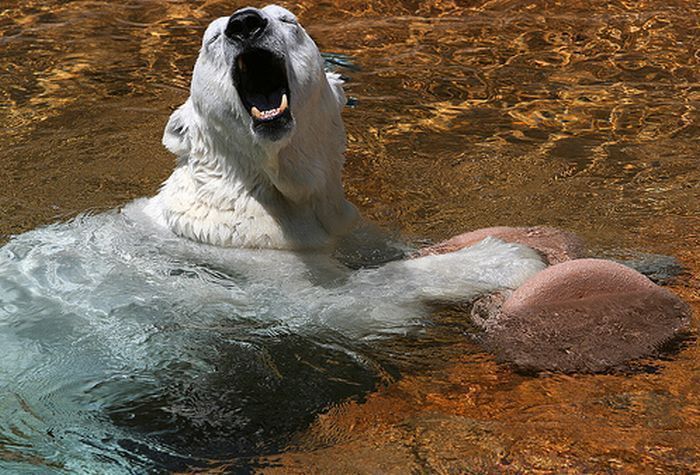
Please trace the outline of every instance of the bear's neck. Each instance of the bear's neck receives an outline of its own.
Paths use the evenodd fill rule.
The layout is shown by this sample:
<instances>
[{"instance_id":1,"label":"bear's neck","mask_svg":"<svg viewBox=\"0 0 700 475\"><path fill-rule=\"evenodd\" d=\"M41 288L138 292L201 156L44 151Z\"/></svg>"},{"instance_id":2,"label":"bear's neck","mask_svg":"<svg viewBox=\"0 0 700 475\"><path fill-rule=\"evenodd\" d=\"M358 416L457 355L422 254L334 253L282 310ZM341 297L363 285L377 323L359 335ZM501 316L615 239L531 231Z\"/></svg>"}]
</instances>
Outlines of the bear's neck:
<instances>
[{"instance_id":1,"label":"bear's neck","mask_svg":"<svg viewBox=\"0 0 700 475\"><path fill-rule=\"evenodd\" d=\"M279 150L265 150L252 144L229 144L226 139L215 140L220 135L215 131L207 131L203 136L209 139L207 143L194 147L189 156L181 158L179 165L150 204L151 211L159 214L160 221L176 234L197 241L214 245L235 247L291 249L322 249L331 247L336 238L351 230L357 219L357 211L344 197L340 176L343 156L318 156L318 150L293 141Z\"/></svg>"}]
</instances>

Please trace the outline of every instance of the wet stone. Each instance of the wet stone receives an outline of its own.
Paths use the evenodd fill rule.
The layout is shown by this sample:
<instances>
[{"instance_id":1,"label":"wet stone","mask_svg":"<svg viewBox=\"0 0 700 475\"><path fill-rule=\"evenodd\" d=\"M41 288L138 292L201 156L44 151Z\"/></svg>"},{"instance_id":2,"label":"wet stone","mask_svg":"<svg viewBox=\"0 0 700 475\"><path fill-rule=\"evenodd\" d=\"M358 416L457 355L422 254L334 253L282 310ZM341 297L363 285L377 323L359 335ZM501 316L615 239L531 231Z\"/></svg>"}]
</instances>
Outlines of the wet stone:
<instances>
[{"instance_id":1,"label":"wet stone","mask_svg":"<svg viewBox=\"0 0 700 475\"><path fill-rule=\"evenodd\" d=\"M682 337L688 328L690 320L690 307L668 290L655 285L652 281L628 267L609 261L594 259L580 259L552 266L530 278L508 298L496 314L484 322L487 343L501 361L508 362L525 371L598 372L611 370L637 358L655 355L676 338Z\"/></svg>"}]
</instances>

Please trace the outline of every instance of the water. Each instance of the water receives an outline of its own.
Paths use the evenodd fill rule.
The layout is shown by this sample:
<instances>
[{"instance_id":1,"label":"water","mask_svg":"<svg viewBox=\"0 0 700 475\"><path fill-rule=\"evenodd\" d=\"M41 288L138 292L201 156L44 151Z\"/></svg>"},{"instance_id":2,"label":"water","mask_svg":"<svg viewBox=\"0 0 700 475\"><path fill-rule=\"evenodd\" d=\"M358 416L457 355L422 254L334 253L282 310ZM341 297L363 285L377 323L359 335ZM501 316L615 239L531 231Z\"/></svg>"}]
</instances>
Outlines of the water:
<instances>
[{"instance_id":1,"label":"water","mask_svg":"<svg viewBox=\"0 0 700 475\"><path fill-rule=\"evenodd\" d=\"M4 394L4 415L0 427L4 449L15 459L1 467L11 471L27 471L37 460L69 472L82 471L101 473L146 470L173 470L206 465L211 459L248 459L281 451L294 433L307 426L319 412L344 399L361 397L396 374L396 367L373 351L372 341L417 331L427 315L426 301L471 296L504 286L514 288L543 266L532 250L491 240L449 256L433 256L352 271L325 255L227 249L196 244L153 226L142 213L140 200L117 212L81 216L66 223L37 229L14 238L0 250L0 338L5 351L0 358L0 389ZM442 271L449 263L457 271Z\"/></svg>"},{"instance_id":2,"label":"water","mask_svg":"<svg viewBox=\"0 0 700 475\"><path fill-rule=\"evenodd\" d=\"M229 285L242 277L225 273L212 257L198 268L166 246L161 253L119 257L158 265L138 281L122 267L102 271L122 294L87 293L74 300L106 305L125 316L66 307L59 318L46 318L47 309L56 306L3 281L2 294L33 305L22 310L27 319L11 320L2 347L23 350L2 352L3 366L24 369L22 382L3 380L0 460L9 467L62 470L61 453L79 453L70 469L115 467L184 469L187 465L264 466L269 470L453 471L538 470L547 471L696 471L700 465L699 347L693 342L666 361L649 361L627 374L523 377L496 363L468 338L471 328L458 309L402 317L418 326L377 342L332 325L281 326L280 321L227 312L233 306L245 309L245 295ZM350 197L368 217L414 240L435 240L487 225L553 224L582 234L597 253L616 256L632 250L677 255L690 272L672 288L698 309L699 220L697 6L692 2L580 2L575 5L514 0L506 2L354 2L289 5L324 50L350 55L361 69L344 71L357 106L345 112L350 141L345 179ZM171 107L182 104L202 30L211 19L232 12L241 2L183 3L152 0L140 2L5 2L0 17L0 54L5 72L0 79L1 152L0 233L9 236L89 210L105 210L153 193L172 168L172 159L158 142ZM90 276L72 272L57 253L53 268L33 271L57 279L40 285L64 283L66 296L79 294ZM211 299L177 301L176 309L149 299L154 295L195 295L202 290ZM44 368L31 365L45 352L63 356ZM309 282L320 283L335 271L323 265ZM29 345L21 333L42 336ZM18 314L12 302L4 315Z\"/></svg>"}]
</instances>

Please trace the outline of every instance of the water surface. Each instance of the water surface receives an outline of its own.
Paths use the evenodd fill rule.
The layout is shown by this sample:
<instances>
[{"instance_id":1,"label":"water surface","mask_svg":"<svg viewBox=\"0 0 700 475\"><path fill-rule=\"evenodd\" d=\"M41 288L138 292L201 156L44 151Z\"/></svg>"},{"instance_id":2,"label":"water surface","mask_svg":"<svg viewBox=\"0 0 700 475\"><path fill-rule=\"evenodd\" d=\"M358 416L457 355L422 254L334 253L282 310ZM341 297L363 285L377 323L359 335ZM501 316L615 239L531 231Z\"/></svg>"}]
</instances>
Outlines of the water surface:
<instances>
[{"instance_id":1,"label":"water surface","mask_svg":"<svg viewBox=\"0 0 700 475\"><path fill-rule=\"evenodd\" d=\"M550 224L580 233L597 254L661 253L678 256L690 272L672 288L700 311L700 187L698 106L700 102L700 10L694 1L584 2L525 1L356 1L287 3L324 51L348 54L361 69L349 72L348 92L359 104L345 113L349 142L345 179L349 195L366 216L415 240L436 241L460 232L484 226ZM290 362L282 386L247 386L252 406L231 404L213 394L236 389L226 382L250 363L230 324L205 346L198 338L215 333L188 327L180 333L195 349L210 348L198 357L206 363L225 362L189 400L218 411L243 406L249 416L275 422L267 430L235 439L233 426L220 428L222 449L206 454L208 464L302 471L475 471L539 470L543 472L652 471L685 472L700 471L700 353L695 342L665 360L642 362L628 372L604 375L520 376L496 362L468 338L471 329L462 311L439 311L421 332L363 348L334 335L323 336L325 347L311 347L292 336L258 340L276 363ZM173 159L158 143L170 110L184 101L202 30L212 20L249 2L105 1L6 1L0 7L0 153L0 234L9 236L89 210L106 210L154 192L173 167ZM140 445L122 444L132 463L182 469L194 460L203 465L196 443L208 430L168 420L157 426L167 402L143 398L143 418L129 425L129 413L114 403L108 413L133 441L135 432L163 434ZM16 442L31 431L33 403L2 394L2 413L24 411L27 425L0 431L0 460L43 471L62 467ZM144 388L182 384L182 374L205 374L204 369L167 367L161 381L140 381ZM163 456L154 444L193 448L192 458ZM67 415L79 434L91 421ZM208 420L232 421L236 414L218 415ZM324 383L299 393L305 381ZM347 345L366 358L348 358ZM143 326L148 324L148 310L141 309ZM109 434L95 445L114 443ZM46 328L47 336L67 329Z\"/></svg>"}]
</instances>

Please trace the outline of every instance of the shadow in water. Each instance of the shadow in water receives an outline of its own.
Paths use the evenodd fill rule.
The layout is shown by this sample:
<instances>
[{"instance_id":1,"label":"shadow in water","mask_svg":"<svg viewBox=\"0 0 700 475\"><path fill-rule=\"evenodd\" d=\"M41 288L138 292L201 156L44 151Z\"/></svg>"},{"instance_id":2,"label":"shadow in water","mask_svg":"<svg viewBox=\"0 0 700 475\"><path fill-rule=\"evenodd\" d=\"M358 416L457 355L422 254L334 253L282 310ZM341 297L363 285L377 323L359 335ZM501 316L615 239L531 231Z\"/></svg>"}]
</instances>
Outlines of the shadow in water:
<instances>
[{"instance_id":1,"label":"shadow in water","mask_svg":"<svg viewBox=\"0 0 700 475\"><path fill-rule=\"evenodd\" d=\"M217 357L215 371L192 379L182 378L186 373L174 367L142 397L108 407L104 410L115 425L128 429L134 438L123 438L116 443L135 457L148 459L152 467L168 470L182 470L210 465L211 460L236 460L239 467L254 463L258 456L278 453L286 447L295 433L306 427L319 413L333 405L349 398L360 399L389 375L357 353L351 354L342 348L343 342L329 338L325 342L313 341L294 334L254 340L218 342L213 349Z\"/></svg>"}]
</instances>

